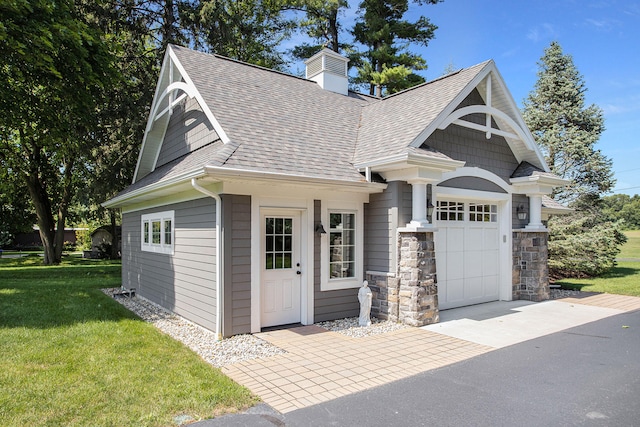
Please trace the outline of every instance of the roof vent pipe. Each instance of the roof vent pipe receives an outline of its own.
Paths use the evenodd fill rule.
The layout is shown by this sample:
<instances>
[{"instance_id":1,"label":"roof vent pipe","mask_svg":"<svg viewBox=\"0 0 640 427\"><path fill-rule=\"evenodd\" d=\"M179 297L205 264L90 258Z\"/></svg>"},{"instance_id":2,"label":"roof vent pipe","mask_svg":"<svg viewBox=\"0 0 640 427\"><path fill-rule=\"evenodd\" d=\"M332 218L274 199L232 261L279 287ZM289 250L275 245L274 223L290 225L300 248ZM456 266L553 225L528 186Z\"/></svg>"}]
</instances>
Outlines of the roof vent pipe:
<instances>
[{"instance_id":1,"label":"roof vent pipe","mask_svg":"<svg viewBox=\"0 0 640 427\"><path fill-rule=\"evenodd\" d=\"M348 65L349 59L329 49L325 48L324 49L305 61L306 69L306 78L319 84L321 88L344 95L348 95Z\"/></svg>"}]
</instances>

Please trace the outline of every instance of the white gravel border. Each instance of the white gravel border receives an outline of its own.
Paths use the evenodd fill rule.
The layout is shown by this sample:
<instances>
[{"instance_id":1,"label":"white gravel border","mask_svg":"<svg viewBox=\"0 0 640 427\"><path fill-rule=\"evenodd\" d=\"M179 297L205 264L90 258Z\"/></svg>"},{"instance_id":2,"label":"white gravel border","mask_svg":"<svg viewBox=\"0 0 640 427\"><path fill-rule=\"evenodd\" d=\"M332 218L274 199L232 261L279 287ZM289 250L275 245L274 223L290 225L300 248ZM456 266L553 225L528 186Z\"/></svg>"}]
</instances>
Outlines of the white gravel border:
<instances>
[{"instance_id":1,"label":"white gravel border","mask_svg":"<svg viewBox=\"0 0 640 427\"><path fill-rule=\"evenodd\" d=\"M217 341L215 333L196 324L142 297L113 296L123 291L119 288L101 289L107 295L111 296L118 302L145 321L150 323L163 332L186 345L212 365L219 368L230 364L253 359L264 358L286 353L286 351L265 341L252 334L243 334ZM405 325L372 318L372 325L368 327L359 327L357 317L336 320L317 323L317 326L355 338L359 338L388 332L409 327Z\"/></svg>"}]
</instances>

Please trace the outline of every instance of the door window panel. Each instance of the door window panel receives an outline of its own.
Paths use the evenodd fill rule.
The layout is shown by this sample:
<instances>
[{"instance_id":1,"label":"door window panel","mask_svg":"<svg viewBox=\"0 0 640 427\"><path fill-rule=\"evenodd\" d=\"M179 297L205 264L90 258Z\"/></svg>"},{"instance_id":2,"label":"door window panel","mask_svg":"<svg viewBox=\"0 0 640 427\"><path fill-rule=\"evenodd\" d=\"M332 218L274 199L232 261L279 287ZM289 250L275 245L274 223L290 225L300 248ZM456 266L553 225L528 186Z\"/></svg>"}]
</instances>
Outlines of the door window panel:
<instances>
[{"instance_id":1,"label":"door window panel","mask_svg":"<svg viewBox=\"0 0 640 427\"><path fill-rule=\"evenodd\" d=\"M265 267L267 270L276 269L286 269L292 267L293 249L292 245L293 239L293 218L266 217L265 220Z\"/></svg>"}]
</instances>

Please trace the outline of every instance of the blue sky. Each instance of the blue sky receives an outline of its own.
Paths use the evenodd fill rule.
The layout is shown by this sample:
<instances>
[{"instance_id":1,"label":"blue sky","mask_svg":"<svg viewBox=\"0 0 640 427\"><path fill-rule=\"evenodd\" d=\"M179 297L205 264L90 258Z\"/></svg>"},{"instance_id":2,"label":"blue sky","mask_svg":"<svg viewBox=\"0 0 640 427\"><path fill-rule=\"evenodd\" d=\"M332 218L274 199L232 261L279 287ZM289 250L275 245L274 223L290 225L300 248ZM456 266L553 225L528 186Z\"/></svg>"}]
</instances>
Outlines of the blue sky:
<instances>
[{"instance_id":1,"label":"blue sky","mask_svg":"<svg viewBox=\"0 0 640 427\"><path fill-rule=\"evenodd\" d=\"M423 14L439 27L428 47L413 50L422 54L428 64L428 69L421 73L428 80L439 77L451 63L457 68L467 67L489 59L493 59L519 107L536 83L537 63L551 41L558 40L565 53L572 55L575 65L583 77L587 87L586 104L595 104L604 110L606 129L596 147L613 161L613 168L617 182L615 193L640 194L640 1L625 0L446 0L436 5L412 6L408 17L411 19ZM343 16L345 23L356 16L353 8Z\"/></svg>"}]
</instances>

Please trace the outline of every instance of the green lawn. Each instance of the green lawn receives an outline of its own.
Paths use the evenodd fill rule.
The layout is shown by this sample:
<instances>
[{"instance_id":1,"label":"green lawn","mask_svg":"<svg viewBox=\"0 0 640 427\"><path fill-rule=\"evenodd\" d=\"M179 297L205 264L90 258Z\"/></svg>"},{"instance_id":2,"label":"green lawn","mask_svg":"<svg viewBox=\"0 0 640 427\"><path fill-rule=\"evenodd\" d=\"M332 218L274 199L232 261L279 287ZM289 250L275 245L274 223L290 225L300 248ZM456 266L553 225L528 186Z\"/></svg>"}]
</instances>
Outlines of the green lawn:
<instances>
[{"instance_id":1,"label":"green lawn","mask_svg":"<svg viewBox=\"0 0 640 427\"><path fill-rule=\"evenodd\" d=\"M599 277L586 279L564 279L555 283L567 289L578 289L589 292L604 292L608 293L635 296L640 296L640 262L626 261L621 261L609 272ZM640 259L640 231L629 231L625 232L628 238L627 243L623 246L618 258L631 259Z\"/></svg>"},{"instance_id":2,"label":"green lawn","mask_svg":"<svg viewBox=\"0 0 640 427\"><path fill-rule=\"evenodd\" d=\"M69 258L59 267L41 267L39 258L28 257L16 260L0 258L0 426L36 426L175 426L175 417L186 414L196 419L210 418L225 412L241 410L255 403L257 399L181 344L139 319L99 290L105 287L120 286L120 264L115 262Z\"/></svg>"}]
</instances>

